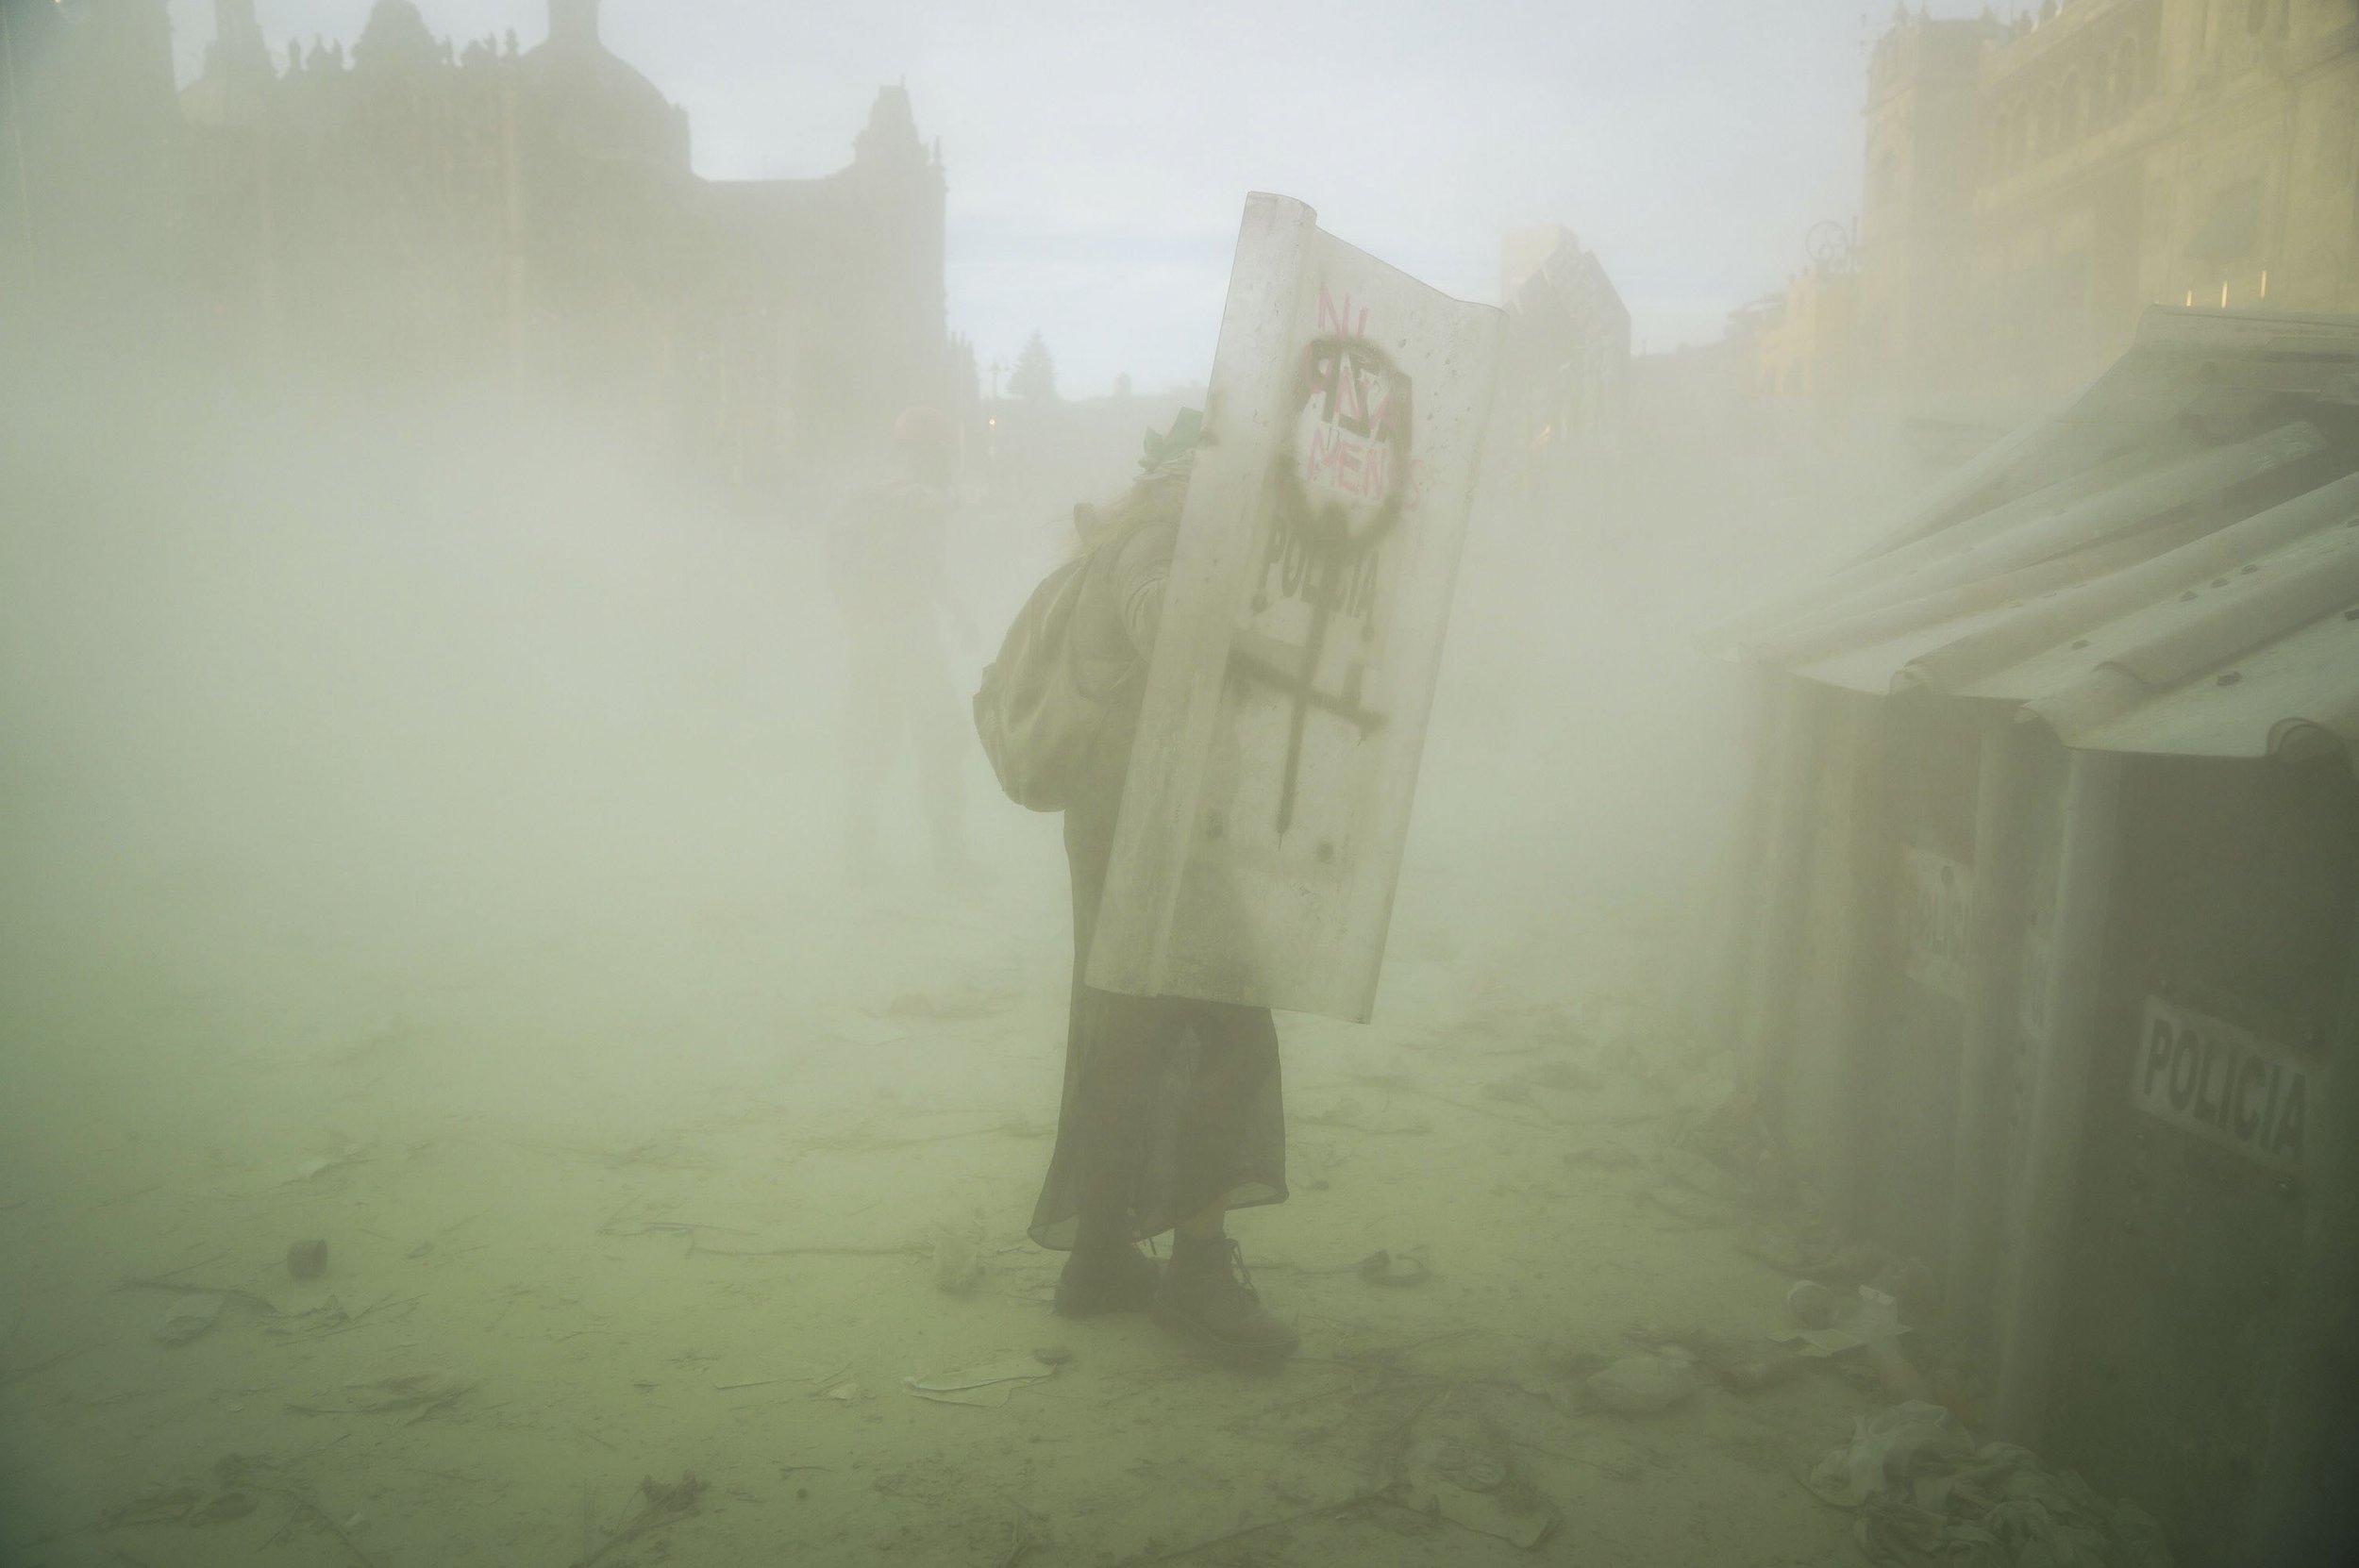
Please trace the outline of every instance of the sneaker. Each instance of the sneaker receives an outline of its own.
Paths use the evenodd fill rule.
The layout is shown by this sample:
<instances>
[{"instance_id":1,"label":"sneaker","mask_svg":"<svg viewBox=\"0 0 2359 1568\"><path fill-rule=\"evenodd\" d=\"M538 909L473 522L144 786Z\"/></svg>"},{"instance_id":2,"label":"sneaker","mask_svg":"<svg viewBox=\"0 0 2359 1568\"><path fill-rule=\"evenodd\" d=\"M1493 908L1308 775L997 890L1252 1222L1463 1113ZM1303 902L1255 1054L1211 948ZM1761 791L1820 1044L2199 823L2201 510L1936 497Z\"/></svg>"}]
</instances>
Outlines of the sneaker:
<instances>
[{"instance_id":1,"label":"sneaker","mask_svg":"<svg viewBox=\"0 0 2359 1568\"><path fill-rule=\"evenodd\" d=\"M1226 1238L1203 1255L1183 1259L1177 1246L1153 1301L1156 1322L1233 1365L1264 1365L1287 1359L1298 1348L1298 1334L1261 1305L1236 1242Z\"/></svg>"},{"instance_id":2,"label":"sneaker","mask_svg":"<svg viewBox=\"0 0 2359 1568\"><path fill-rule=\"evenodd\" d=\"M1052 1306L1057 1316L1075 1318L1149 1309L1155 1303L1162 1268L1155 1260L1130 1245L1111 1253L1072 1252L1057 1281Z\"/></svg>"}]
</instances>

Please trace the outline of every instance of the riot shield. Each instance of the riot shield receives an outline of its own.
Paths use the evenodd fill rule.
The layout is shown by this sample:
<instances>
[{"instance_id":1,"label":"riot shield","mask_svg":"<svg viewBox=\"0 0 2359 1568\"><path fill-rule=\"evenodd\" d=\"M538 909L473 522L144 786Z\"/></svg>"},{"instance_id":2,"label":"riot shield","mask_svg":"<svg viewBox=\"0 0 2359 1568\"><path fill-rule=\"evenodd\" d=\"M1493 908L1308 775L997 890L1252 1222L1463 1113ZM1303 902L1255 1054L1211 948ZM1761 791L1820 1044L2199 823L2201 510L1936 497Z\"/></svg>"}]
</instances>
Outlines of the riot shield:
<instances>
[{"instance_id":1,"label":"riot shield","mask_svg":"<svg viewBox=\"0 0 2359 1568\"><path fill-rule=\"evenodd\" d=\"M1205 433L1190 484L1085 978L1104 990L1253 1004L1364 1022L1370 1014L1495 375L1501 319L1497 309L1455 301L1321 231L1307 205L1257 193L1246 202L1205 412Z\"/></svg>"}]
</instances>

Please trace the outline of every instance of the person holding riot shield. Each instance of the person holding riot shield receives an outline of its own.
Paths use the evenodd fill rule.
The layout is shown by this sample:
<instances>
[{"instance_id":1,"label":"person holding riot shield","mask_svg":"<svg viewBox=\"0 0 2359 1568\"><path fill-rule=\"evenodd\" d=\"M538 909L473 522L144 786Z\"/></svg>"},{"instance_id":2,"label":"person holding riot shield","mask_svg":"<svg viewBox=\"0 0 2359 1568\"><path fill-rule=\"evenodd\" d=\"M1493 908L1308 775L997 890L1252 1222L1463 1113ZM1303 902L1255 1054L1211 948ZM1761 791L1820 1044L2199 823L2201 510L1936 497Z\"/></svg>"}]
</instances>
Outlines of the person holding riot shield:
<instances>
[{"instance_id":1,"label":"person holding riot shield","mask_svg":"<svg viewBox=\"0 0 2359 1568\"><path fill-rule=\"evenodd\" d=\"M1245 1364L1280 1360L1297 1348L1297 1333L1262 1305L1224 1224L1228 1210L1286 1198L1277 1032L1268 1009L1169 996L1133 996L1093 989L1081 981L1113 844L1146 665L1153 648L1193 456L1196 422L1186 414L1167 437L1150 436L1143 478L1109 509L1077 508L1079 556L1046 583L1010 634L1010 650L1045 640L1073 690L1034 698L1034 706L1071 705L1063 731L1076 739L1052 796L1062 807L1073 905L1076 953L1058 1140L1029 1230L1038 1243L1071 1251L1055 1291L1054 1309L1068 1317L1148 1309L1162 1326L1226 1359ZM989 674L977 710L995 767L1002 762L992 706L1006 699ZM1171 1230L1171 1258L1161 1267L1138 1243Z\"/></svg>"}]
</instances>

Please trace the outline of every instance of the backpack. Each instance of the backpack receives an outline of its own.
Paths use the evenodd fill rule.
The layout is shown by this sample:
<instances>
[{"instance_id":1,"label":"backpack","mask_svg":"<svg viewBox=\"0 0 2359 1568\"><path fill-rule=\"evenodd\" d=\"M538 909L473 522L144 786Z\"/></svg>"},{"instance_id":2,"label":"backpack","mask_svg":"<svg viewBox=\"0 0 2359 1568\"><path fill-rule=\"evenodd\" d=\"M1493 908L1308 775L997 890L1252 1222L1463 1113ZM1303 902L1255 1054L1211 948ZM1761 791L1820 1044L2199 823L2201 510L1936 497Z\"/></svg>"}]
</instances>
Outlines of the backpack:
<instances>
[{"instance_id":1,"label":"backpack","mask_svg":"<svg viewBox=\"0 0 2359 1568\"><path fill-rule=\"evenodd\" d=\"M1013 802L1039 812L1066 810L1090 771L1109 710L1118 693L1142 672L1144 661L1086 660L1078 648L1074 628L1093 563L1110 549L1101 545L1057 568L1037 586L1010 626L996 659L985 669L972 706L978 735L1002 789Z\"/></svg>"}]
</instances>

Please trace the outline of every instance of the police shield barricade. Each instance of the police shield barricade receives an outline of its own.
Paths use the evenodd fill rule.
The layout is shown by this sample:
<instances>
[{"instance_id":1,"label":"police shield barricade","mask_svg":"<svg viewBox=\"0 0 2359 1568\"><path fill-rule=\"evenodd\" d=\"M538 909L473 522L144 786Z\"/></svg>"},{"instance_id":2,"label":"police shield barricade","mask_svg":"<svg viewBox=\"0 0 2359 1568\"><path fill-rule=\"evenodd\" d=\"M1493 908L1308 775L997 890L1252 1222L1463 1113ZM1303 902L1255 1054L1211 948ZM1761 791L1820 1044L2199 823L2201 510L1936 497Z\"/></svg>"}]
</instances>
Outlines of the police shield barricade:
<instances>
[{"instance_id":1,"label":"police shield barricade","mask_svg":"<svg viewBox=\"0 0 2359 1568\"><path fill-rule=\"evenodd\" d=\"M1196 459L1086 978L1100 989L1266 1006L1361 1021L1369 1017L1494 381L1501 319L1497 309L1455 301L1319 230L1312 209L1289 198L1255 193L1246 205Z\"/></svg>"}]
</instances>

